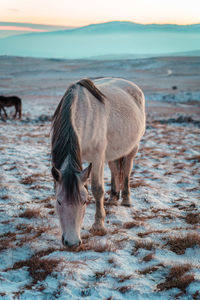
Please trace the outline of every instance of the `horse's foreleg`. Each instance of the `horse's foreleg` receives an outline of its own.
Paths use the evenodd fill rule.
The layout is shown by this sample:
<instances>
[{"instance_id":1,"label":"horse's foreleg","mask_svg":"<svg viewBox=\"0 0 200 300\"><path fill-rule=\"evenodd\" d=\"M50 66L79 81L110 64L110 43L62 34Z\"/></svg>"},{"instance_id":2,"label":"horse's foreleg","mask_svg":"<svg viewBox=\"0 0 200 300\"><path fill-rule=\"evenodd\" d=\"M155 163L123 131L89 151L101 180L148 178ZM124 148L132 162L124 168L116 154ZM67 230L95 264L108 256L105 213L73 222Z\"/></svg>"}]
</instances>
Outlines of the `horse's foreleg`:
<instances>
[{"instance_id":1,"label":"horse's foreleg","mask_svg":"<svg viewBox=\"0 0 200 300\"><path fill-rule=\"evenodd\" d=\"M0 112L0 117L1 115L1 108L3 110L5 117L6 118L7 118L7 114L5 108L2 106L1 105Z\"/></svg>"},{"instance_id":2,"label":"horse's foreleg","mask_svg":"<svg viewBox=\"0 0 200 300\"><path fill-rule=\"evenodd\" d=\"M104 165L104 161L97 161L93 163L92 164L91 183L92 192L96 202L96 208L95 221L93 225L91 230L94 232L101 234L105 234L106 232L104 225L105 214L104 203L104 188L103 177Z\"/></svg>"},{"instance_id":3,"label":"horse's foreleg","mask_svg":"<svg viewBox=\"0 0 200 300\"><path fill-rule=\"evenodd\" d=\"M121 160L115 160L117 161L112 161L108 163L111 171L111 189L110 198L108 202L108 204L115 205L119 204L117 202L118 198L119 200L120 192L120 166Z\"/></svg>"},{"instance_id":4,"label":"horse's foreleg","mask_svg":"<svg viewBox=\"0 0 200 300\"><path fill-rule=\"evenodd\" d=\"M130 207L131 205L130 192L130 175L133 165L133 161L137 153L138 149L138 144L131 152L130 154L124 157L123 162L123 182L122 197L122 201L121 205L128 206Z\"/></svg>"}]
</instances>

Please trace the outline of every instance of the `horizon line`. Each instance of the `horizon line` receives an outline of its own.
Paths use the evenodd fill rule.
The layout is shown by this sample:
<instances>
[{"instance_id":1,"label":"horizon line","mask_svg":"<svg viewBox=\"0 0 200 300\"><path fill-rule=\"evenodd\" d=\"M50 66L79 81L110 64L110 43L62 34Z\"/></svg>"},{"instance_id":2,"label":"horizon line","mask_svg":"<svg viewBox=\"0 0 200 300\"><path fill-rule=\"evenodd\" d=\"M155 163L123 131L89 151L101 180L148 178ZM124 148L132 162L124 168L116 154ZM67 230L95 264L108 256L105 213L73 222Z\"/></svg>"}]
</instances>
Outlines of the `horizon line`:
<instances>
[{"instance_id":1,"label":"horizon line","mask_svg":"<svg viewBox=\"0 0 200 300\"><path fill-rule=\"evenodd\" d=\"M23 24L38 25L47 26L64 27L78 28L85 27L92 25L107 24L105 23L119 22L130 23L142 25L171 25L182 26L199 25L200 23L188 23L184 24L170 23L141 23L132 21L122 20L113 20L104 22L94 23L89 23L85 25L76 26L68 25L67 25L49 24L28 22L24 22L10 21L1 21L0 19L0 23Z\"/></svg>"}]
</instances>

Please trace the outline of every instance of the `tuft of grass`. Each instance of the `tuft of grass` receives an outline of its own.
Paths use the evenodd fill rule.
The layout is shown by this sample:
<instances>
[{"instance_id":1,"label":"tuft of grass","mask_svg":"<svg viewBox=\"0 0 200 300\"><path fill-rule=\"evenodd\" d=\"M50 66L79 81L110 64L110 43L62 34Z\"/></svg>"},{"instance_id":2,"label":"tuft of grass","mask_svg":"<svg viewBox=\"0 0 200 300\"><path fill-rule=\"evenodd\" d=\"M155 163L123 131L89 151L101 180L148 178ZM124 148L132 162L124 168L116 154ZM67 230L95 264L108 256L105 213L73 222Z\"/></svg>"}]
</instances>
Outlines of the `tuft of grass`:
<instances>
[{"instance_id":1,"label":"tuft of grass","mask_svg":"<svg viewBox=\"0 0 200 300\"><path fill-rule=\"evenodd\" d=\"M134 276L132 274L128 275L122 275L122 274L117 277L119 283L121 283L125 281L129 280Z\"/></svg>"},{"instance_id":2,"label":"tuft of grass","mask_svg":"<svg viewBox=\"0 0 200 300\"><path fill-rule=\"evenodd\" d=\"M102 277L105 278L108 272L108 271L105 270L101 272L96 271L98 272L95 272L95 279L98 280L102 278Z\"/></svg>"},{"instance_id":3,"label":"tuft of grass","mask_svg":"<svg viewBox=\"0 0 200 300\"><path fill-rule=\"evenodd\" d=\"M117 289L120 293L124 294L131 290L131 286L120 286L122 287L118 287Z\"/></svg>"},{"instance_id":4,"label":"tuft of grass","mask_svg":"<svg viewBox=\"0 0 200 300\"><path fill-rule=\"evenodd\" d=\"M157 233L161 234L166 232L169 230L152 230L150 231L142 232L138 233L138 235L141 239L142 238L148 235L153 234L157 234Z\"/></svg>"},{"instance_id":5,"label":"tuft of grass","mask_svg":"<svg viewBox=\"0 0 200 300\"><path fill-rule=\"evenodd\" d=\"M31 175L32 176L29 176L21 180L20 183L26 185L30 185L34 183L35 182L35 178Z\"/></svg>"},{"instance_id":6,"label":"tuft of grass","mask_svg":"<svg viewBox=\"0 0 200 300\"><path fill-rule=\"evenodd\" d=\"M175 252L177 254L184 254L186 249L189 248L191 248L195 246L200 246L200 234L196 233L188 233L187 235L183 236L174 236L168 237L168 240L166 245L169 245L171 251Z\"/></svg>"},{"instance_id":7,"label":"tuft of grass","mask_svg":"<svg viewBox=\"0 0 200 300\"><path fill-rule=\"evenodd\" d=\"M45 250L40 251L33 255L30 259L21 261L15 263L12 268L9 268L4 271L15 270L16 270L20 269L26 266L32 278L32 284L36 284L37 283L45 280L47 276L51 275L55 270L58 265L62 260L60 259L49 259L41 258L55 251L55 249L50 248Z\"/></svg>"},{"instance_id":8,"label":"tuft of grass","mask_svg":"<svg viewBox=\"0 0 200 300\"><path fill-rule=\"evenodd\" d=\"M134 253L138 251L138 249L143 248L141 249L152 250L154 249L154 245L152 241L139 240L135 242L135 245L133 250L131 254L132 255L136 254Z\"/></svg>"},{"instance_id":9,"label":"tuft of grass","mask_svg":"<svg viewBox=\"0 0 200 300\"><path fill-rule=\"evenodd\" d=\"M140 272L138 273L142 275L151 274L153 272L157 271L160 267L165 267L161 264L158 264L160 265L152 266L148 267L142 270L137 271Z\"/></svg>"},{"instance_id":10,"label":"tuft of grass","mask_svg":"<svg viewBox=\"0 0 200 300\"><path fill-rule=\"evenodd\" d=\"M179 289L184 293L186 292L186 289L189 284L194 281L194 275L192 274L184 274L187 273L191 270L191 266L189 264L185 264L183 265L178 265L174 266L170 269L169 273L166 278L165 281L157 285L158 290L162 291L174 288L178 288Z\"/></svg>"},{"instance_id":11,"label":"tuft of grass","mask_svg":"<svg viewBox=\"0 0 200 300\"><path fill-rule=\"evenodd\" d=\"M142 260L145 262L148 262L152 260L154 256L154 255L155 254L151 253L149 254L145 256L144 256Z\"/></svg>"},{"instance_id":12,"label":"tuft of grass","mask_svg":"<svg viewBox=\"0 0 200 300\"><path fill-rule=\"evenodd\" d=\"M134 221L130 222L128 222L124 223L123 228L128 229L130 229L139 225Z\"/></svg>"},{"instance_id":13,"label":"tuft of grass","mask_svg":"<svg viewBox=\"0 0 200 300\"><path fill-rule=\"evenodd\" d=\"M27 219L36 218L40 217L40 213L39 209L26 209L27 210L22 213L20 215L19 213L19 217L24 218L29 218Z\"/></svg>"},{"instance_id":14,"label":"tuft of grass","mask_svg":"<svg viewBox=\"0 0 200 300\"><path fill-rule=\"evenodd\" d=\"M185 218L185 221L189 224L194 225L200 223L200 213L188 213Z\"/></svg>"}]
</instances>

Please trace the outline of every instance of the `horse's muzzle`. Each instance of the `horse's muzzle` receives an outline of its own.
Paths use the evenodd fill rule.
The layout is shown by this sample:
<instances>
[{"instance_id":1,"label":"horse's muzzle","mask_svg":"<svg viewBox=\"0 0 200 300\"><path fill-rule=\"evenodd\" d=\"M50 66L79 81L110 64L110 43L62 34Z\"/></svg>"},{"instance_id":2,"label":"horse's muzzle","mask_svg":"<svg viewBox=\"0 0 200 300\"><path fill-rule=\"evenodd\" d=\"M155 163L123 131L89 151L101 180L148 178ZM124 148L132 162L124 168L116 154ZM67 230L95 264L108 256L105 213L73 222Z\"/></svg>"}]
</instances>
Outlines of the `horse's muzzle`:
<instances>
[{"instance_id":1,"label":"horse's muzzle","mask_svg":"<svg viewBox=\"0 0 200 300\"><path fill-rule=\"evenodd\" d=\"M64 234L62 234L62 242L63 246L73 247L77 247L81 245L81 243L82 243L80 239L79 240L77 243L72 244L70 243L66 240L65 241Z\"/></svg>"}]
</instances>

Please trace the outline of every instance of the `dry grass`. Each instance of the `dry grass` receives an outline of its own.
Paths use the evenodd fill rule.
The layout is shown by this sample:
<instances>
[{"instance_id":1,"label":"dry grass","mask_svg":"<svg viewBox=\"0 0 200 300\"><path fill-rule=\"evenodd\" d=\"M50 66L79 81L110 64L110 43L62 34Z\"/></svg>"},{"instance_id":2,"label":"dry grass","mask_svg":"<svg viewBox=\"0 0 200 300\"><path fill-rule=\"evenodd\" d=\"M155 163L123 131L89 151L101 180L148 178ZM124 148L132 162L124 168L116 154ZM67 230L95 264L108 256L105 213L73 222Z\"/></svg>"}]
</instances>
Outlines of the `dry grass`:
<instances>
[{"instance_id":1,"label":"dry grass","mask_svg":"<svg viewBox=\"0 0 200 300\"><path fill-rule=\"evenodd\" d=\"M130 229L134 227L138 226L137 222L133 221L132 222L128 222L124 223L123 228L128 229Z\"/></svg>"},{"instance_id":2,"label":"dry grass","mask_svg":"<svg viewBox=\"0 0 200 300\"><path fill-rule=\"evenodd\" d=\"M46 279L47 276L52 275L58 265L62 260L60 259L48 259L42 258L42 257L51 253L56 250L52 248L51 248L44 250L40 251L33 255L30 259L22 261L16 262L13 266L12 268L9 268L4 271L15 270L16 270L20 269L26 266L32 279L32 283L33 285Z\"/></svg>"},{"instance_id":3,"label":"dry grass","mask_svg":"<svg viewBox=\"0 0 200 300\"><path fill-rule=\"evenodd\" d=\"M152 230L150 231L142 232L138 233L138 235L141 239L142 238L148 235L153 234L160 234L165 233L169 230Z\"/></svg>"},{"instance_id":4,"label":"dry grass","mask_svg":"<svg viewBox=\"0 0 200 300\"><path fill-rule=\"evenodd\" d=\"M80 246L76 247L65 247L62 249L71 252L77 252L88 251L92 251L100 253L107 252L112 252L116 250L116 249L113 244L107 242L104 244L98 241L94 241L95 240L91 241L83 241L83 242Z\"/></svg>"},{"instance_id":5,"label":"dry grass","mask_svg":"<svg viewBox=\"0 0 200 300\"><path fill-rule=\"evenodd\" d=\"M170 269L169 273L166 278L165 281L157 285L158 290L162 291L174 288L178 288L179 289L184 293L186 292L186 289L189 284L194 281L194 276L191 274L184 274L187 273L191 270L191 266L188 264L184 264L186 265L179 265L175 266Z\"/></svg>"},{"instance_id":6,"label":"dry grass","mask_svg":"<svg viewBox=\"0 0 200 300\"><path fill-rule=\"evenodd\" d=\"M33 175L29 176L21 180L20 183L26 185L30 185L34 183L35 183L35 179Z\"/></svg>"},{"instance_id":7,"label":"dry grass","mask_svg":"<svg viewBox=\"0 0 200 300\"><path fill-rule=\"evenodd\" d=\"M16 241L16 233L10 232L10 231L1 235L0 236L0 252L12 247L12 242Z\"/></svg>"},{"instance_id":8,"label":"dry grass","mask_svg":"<svg viewBox=\"0 0 200 300\"><path fill-rule=\"evenodd\" d=\"M117 289L120 293L124 294L131 290L132 287L130 286L120 286L122 287L118 287Z\"/></svg>"},{"instance_id":9,"label":"dry grass","mask_svg":"<svg viewBox=\"0 0 200 300\"><path fill-rule=\"evenodd\" d=\"M200 223L200 213L198 212L196 213L188 213L185 218L185 220L187 223L192 225Z\"/></svg>"},{"instance_id":10,"label":"dry grass","mask_svg":"<svg viewBox=\"0 0 200 300\"><path fill-rule=\"evenodd\" d=\"M154 253L151 253L149 254L145 256L144 256L142 260L145 262L148 262L152 260L154 256Z\"/></svg>"},{"instance_id":11,"label":"dry grass","mask_svg":"<svg viewBox=\"0 0 200 300\"><path fill-rule=\"evenodd\" d=\"M143 186L148 187L152 187L150 185L146 183L142 180L137 180L139 181L131 182L130 183L130 187L132 188L145 187Z\"/></svg>"},{"instance_id":12,"label":"dry grass","mask_svg":"<svg viewBox=\"0 0 200 300\"><path fill-rule=\"evenodd\" d=\"M19 217L24 218L29 218L27 219L36 218L40 217L40 213L39 209L26 209L27 210L22 213L20 215L19 213Z\"/></svg>"},{"instance_id":13,"label":"dry grass","mask_svg":"<svg viewBox=\"0 0 200 300\"><path fill-rule=\"evenodd\" d=\"M5 200L9 199L9 196L8 195L4 195L0 197L2 198L1 199Z\"/></svg>"},{"instance_id":14,"label":"dry grass","mask_svg":"<svg viewBox=\"0 0 200 300\"><path fill-rule=\"evenodd\" d=\"M200 234L196 233L188 233L187 235L183 236L176 236L168 237L168 240L166 245L168 245L170 246L170 250L180 255L180 254L184 254L186 249L189 248L191 248L195 246L200 246Z\"/></svg>"},{"instance_id":15,"label":"dry grass","mask_svg":"<svg viewBox=\"0 0 200 300\"><path fill-rule=\"evenodd\" d=\"M140 248L148 250L152 250L156 247L155 246L152 241L139 240L135 242L135 245L133 250L132 251L131 255L134 255Z\"/></svg>"},{"instance_id":16,"label":"dry grass","mask_svg":"<svg viewBox=\"0 0 200 300\"><path fill-rule=\"evenodd\" d=\"M125 281L129 280L134 276L132 274L126 275L121 274L121 275L118 276L117 279L119 283L121 283Z\"/></svg>"},{"instance_id":17,"label":"dry grass","mask_svg":"<svg viewBox=\"0 0 200 300\"><path fill-rule=\"evenodd\" d=\"M161 268L159 267L165 267L161 264L158 265L154 266L152 266L148 267L142 270L139 270L138 273L142 275L151 274L153 272L157 271L157 270Z\"/></svg>"},{"instance_id":18,"label":"dry grass","mask_svg":"<svg viewBox=\"0 0 200 300\"><path fill-rule=\"evenodd\" d=\"M98 272L95 272L95 279L98 280L102 278L105 278L109 272L110 271L105 270L101 272L96 271Z\"/></svg>"},{"instance_id":19,"label":"dry grass","mask_svg":"<svg viewBox=\"0 0 200 300\"><path fill-rule=\"evenodd\" d=\"M186 158L188 160L193 160L197 162L200 162L200 155L194 155L194 156Z\"/></svg>"}]
</instances>

